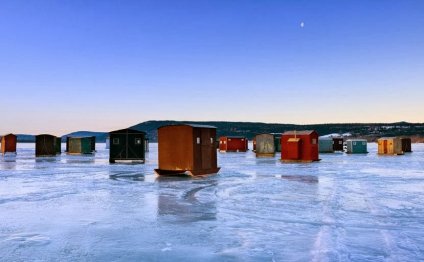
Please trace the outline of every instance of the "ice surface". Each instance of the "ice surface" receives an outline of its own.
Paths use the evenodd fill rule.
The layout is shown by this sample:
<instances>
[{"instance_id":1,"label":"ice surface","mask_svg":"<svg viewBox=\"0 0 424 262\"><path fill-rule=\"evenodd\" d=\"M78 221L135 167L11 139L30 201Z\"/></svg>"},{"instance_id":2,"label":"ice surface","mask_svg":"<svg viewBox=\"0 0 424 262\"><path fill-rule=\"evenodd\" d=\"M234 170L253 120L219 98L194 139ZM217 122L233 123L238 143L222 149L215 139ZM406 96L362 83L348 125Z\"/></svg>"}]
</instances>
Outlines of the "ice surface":
<instances>
[{"instance_id":1,"label":"ice surface","mask_svg":"<svg viewBox=\"0 0 424 262\"><path fill-rule=\"evenodd\" d=\"M278 157L256 159L253 153L219 153L219 164L222 168L218 175L197 178L183 177L158 177L152 172L157 166L157 145L151 142L145 165L118 164L108 165L108 152L103 144L98 144L96 156L70 156L63 154L57 157L34 159L34 144L19 144L17 156L0 157L0 261L123 261L127 260L148 261L385 261L424 261L424 145L413 144L413 153L402 156L376 156L376 144L368 144L369 155L321 154L321 162L306 164L280 163Z\"/></svg>"}]
</instances>

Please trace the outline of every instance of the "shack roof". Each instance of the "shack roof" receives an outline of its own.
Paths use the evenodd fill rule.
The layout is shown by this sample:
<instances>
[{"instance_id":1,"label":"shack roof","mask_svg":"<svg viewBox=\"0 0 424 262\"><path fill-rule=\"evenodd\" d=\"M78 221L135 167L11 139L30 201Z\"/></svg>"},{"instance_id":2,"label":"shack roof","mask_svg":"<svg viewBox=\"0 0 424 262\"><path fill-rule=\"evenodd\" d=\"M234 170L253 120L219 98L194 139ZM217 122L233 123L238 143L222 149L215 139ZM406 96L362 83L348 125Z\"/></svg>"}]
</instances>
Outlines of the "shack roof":
<instances>
[{"instance_id":1,"label":"shack roof","mask_svg":"<svg viewBox=\"0 0 424 262\"><path fill-rule=\"evenodd\" d=\"M49 134L38 134L40 135L36 135L36 137L48 136L49 137L56 137L56 136Z\"/></svg>"},{"instance_id":2,"label":"shack roof","mask_svg":"<svg viewBox=\"0 0 424 262\"><path fill-rule=\"evenodd\" d=\"M71 138L74 139L78 139L89 138L96 137L94 136L66 136L71 139Z\"/></svg>"},{"instance_id":3,"label":"shack roof","mask_svg":"<svg viewBox=\"0 0 424 262\"><path fill-rule=\"evenodd\" d=\"M377 140L387 140L396 139L399 137L382 137Z\"/></svg>"},{"instance_id":4,"label":"shack roof","mask_svg":"<svg viewBox=\"0 0 424 262\"><path fill-rule=\"evenodd\" d=\"M127 128L127 129L116 130L114 131L109 132L109 134L118 134L122 133L129 134L146 134L146 132L134 129Z\"/></svg>"},{"instance_id":5,"label":"shack roof","mask_svg":"<svg viewBox=\"0 0 424 262\"><path fill-rule=\"evenodd\" d=\"M324 141L325 140L333 141L333 138L332 137L324 136L320 136L319 139L320 140Z\"/></svg>"},{"instance_id":6,"label":"shack roof","mask_svg":"<svg viewBox=\"0 0 424 262\"><path fill-rule=\"evenodd\" d=\"M316 131L312 130L302 130L300 131L287 131L282 134L285 135L309 135L315 132L316 134Z\"/></svg>"},{"instance_id":7,"label":"shack roof","mask_svg":"<svg viewBox=\"0 0 424 262\"><path fill-rule=\"evenodd\" d=\"M214 126L206 125L190 124L173 124L169 125L165 125L158 128L158 129L160 128L172 126L189 126L195 128L209 128L216 129L216 127Z\"/></svg>"},{"instance_id":8,"label":"shack roof","mask_svg":"<svg viewBox=\"0 0 424 262\"><path fill-rule=\"evenodd\" d=\"M4 137L12 135L13 136L17 136L11 133L7 133L9 134L5 134L1 136L0 137Z\"/></svg>"},{"instance_id":9,"label":"shack roof","mask_svg":"<svg viewBox=\"0 0 424 262\"><path fill-rule=\"evenodd\" d=\"M365 139L349 139L347 140L346 141L346 142L350 141L354 142L352 141L366 142L368 141Z\"/></svg>"},{"instance_id":10,"label":"shack roof","mask_svg":"<svg viewBox=\"0 0 424 262\"><path fill-rule=\"evenodd\" d=\"M220 136L223 138L239 139L246 139L246 137L242 136Z\"/></svg>"}]
</instances>

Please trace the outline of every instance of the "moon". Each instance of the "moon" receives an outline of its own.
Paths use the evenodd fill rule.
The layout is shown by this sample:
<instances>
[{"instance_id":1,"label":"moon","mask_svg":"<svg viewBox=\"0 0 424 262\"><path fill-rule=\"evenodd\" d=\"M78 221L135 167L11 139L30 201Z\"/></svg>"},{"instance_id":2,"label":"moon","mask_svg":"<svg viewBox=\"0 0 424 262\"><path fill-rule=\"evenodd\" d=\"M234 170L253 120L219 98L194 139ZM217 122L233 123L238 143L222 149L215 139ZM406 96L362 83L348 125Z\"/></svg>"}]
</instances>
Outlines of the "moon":
<instances>
[{"instance_id":1,"label":"moon","mask_svg":"<svg viewBox=\"0 0 424 262\"><path fill-rule=\"evenodd\" d=\"M302 28L305 26L304 22L301 22L300 25L301 29Z\"/></svg>"}]
</instances>

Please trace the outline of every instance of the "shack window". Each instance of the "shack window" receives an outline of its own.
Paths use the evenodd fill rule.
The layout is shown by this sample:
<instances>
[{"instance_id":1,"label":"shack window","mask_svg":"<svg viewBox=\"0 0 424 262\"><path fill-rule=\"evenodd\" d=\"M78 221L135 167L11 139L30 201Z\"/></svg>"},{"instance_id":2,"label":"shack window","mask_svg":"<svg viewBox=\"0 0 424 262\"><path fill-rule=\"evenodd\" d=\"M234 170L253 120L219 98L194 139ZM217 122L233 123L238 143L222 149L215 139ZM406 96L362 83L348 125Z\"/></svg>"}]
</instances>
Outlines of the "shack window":
<instances>
[{"instance_id":1,"label":"shack window","mask_svg":"<svg viewBox=\"0 0 424 262\"><path fill-rule=\"evenodd\" d=\"M213 140L215 139L211 138L210 139L211 144L213 144Z\"/></svg>"},{"instance_id":2,"label":"shack window","mask_svg":"<svg viewBox=\"0 0 424 262\"><path fill-rule=\"evenodd\" d=\"M222 142L224 141L220 141L220 144L224 143Z\"/></svg>"},{"instance_id":3,"label":"shack window","mask_svg":"<svg viewBox=\"0 0 424 262\"><path fill-rule=\"evenodd\" d=\"M244 141L244 139L241 139L241 141Z\"/></svg>"},{"instance_id":4,"label":"shack window","mask_svg":"<svg viewBox=\"0 0 424 262\"><path fill-rule=\"evenodd\" d=\"M231 139L228 139L228 141L231 141Z\"/></svg>"},{"instance_id":5,"label":"shack window","mask_svg":"<svg viewBox=\"0 0 424 262\"><path fill-rule=\"evenodd\" d=\"M200 144L200 137L197 137L196 141L197 139L197 144Z\"/></svg>"},{"instance_id":6,"label":"shack window","mask_svg":"<svg viewBox=\"0 0 424 262\"><path fill-rule=\"evenodd\" d=\"M141 145L142 141L141 138L135 138L135 144L137 145Z\"/></svg>"},{"instance_id":7,"label":"shack window","mask_svg":"<svg viewBox=\"0 0 424 262\"><path fill-rule=\"evenodd\" d=\"M341 145L343 141L339 141L339 145Z\"/></svg>"},{"instance_id":8,"label":"shack window","mask_svg":"<svg viewBox=\"0 0 424 262\"><path fill-rule=\"evenodd\" d=\"M226 144L226 141L224 141L224 144Z\"/></svg>"},{"instance_id":9,"label":"shack window","mask_svg":"<svg viewBox=\"0 0 424 262\"><path fill-rule=\"evenodd\" d=\"M363 140L362 145L366 145L366 142L364 141Z\"/></svg>"},{"instance_id":10,"label":"shack window","mask_svg":"<svg viewBox=\"0 0 424 262\"><path fill-rule=\"evenodd\" d=\"M114 145L118 145L119 143L119 138L113 138L113 143Z\"/></svg>"},{"instance_id":11,"label":"shack window","mask_svg":"<svg viewBox=\"0 0 424 262\"><path fill-rule=\"evenodd\" d=\"M312 144L316 144L317 143L317 139L313 138L315 139L312 139Z\"/></svg>"},{"instance_id":12,"label":"shack window","mask_svg":"<svg viewBox=\"0 0 424 262\"><path fill-rule=\"evenodd\" d=\"M356 142L353 142L353 145L356 145Z\"/></svg>"}]
</instances>

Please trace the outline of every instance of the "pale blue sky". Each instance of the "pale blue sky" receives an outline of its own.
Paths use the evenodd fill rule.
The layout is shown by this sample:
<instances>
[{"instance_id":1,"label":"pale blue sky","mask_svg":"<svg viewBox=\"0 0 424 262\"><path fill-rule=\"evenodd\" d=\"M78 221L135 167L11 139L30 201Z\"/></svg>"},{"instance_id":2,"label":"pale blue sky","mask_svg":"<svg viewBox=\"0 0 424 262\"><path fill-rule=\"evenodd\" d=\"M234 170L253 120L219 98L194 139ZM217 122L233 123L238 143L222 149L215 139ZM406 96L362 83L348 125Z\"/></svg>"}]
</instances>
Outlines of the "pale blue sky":
<instances>
[{"instance_id":1,"label":"pale blue sky","mask_svg":"<svg viewBox=\"0 0 424 262\"><path fill-rule=\"evenodd\" d=\"M424 1L342 1L255 1L79 1L75 0L55 1L4 1L0 2L0 78L2 122L0 126L0 133L52 133L58 135L77 130L109 131L153 119L254 121L288 123L383 122L405 121L424 122Z\"/></svg>"}]
</instances>

